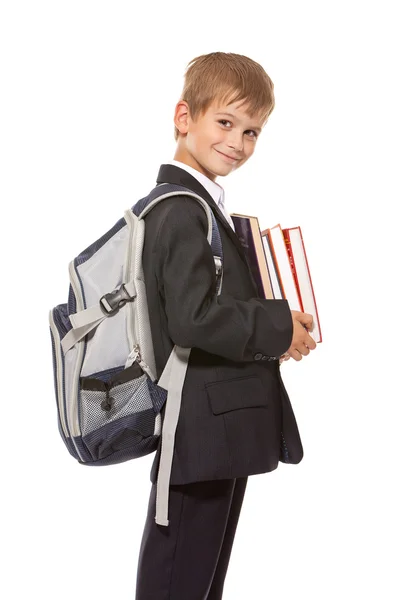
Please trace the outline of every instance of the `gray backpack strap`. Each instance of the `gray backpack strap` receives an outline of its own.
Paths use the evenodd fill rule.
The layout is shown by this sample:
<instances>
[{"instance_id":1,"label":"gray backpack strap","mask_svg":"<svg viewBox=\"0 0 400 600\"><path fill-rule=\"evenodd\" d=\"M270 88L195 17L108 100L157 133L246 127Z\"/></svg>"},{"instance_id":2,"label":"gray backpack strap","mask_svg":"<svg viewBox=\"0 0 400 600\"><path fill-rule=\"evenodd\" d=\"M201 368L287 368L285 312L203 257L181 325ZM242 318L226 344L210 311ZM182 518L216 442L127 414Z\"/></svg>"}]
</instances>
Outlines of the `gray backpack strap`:
<instances>
[{"instance_id":1,"label":"gray backpack strap","mask_svg":"<svg viewBox=\"0 0 400 600\"><path fill-rule=\"evenodd\" d=\"M187 370L191 348L183 348L175 345L168 359L157 385L168 391L162 432L160 437L161 451L157 483L156 508L155 520L157 524L166 526L169 524L168 513L169 489L174 449L175 434L179 418L183 388ZM217 224L211 209L205 201L196 194L180 186L173 186L166 184L168 190L165 194L161 194L155 199L143 206L139 206L138 211L139 218L143 218L160 200L176 195L184 195L193 197L198 200L205 210L209 225L207 238L213 250L217 281L217 295L221 294L223 273L222 256L222 245ZM171 191L172 187L176 190Z\"/></svg>"},{"instance_id":2,"label":"gray backpack strap","mask_svg":"<svg viewBox=\"0 0 400 600\"><path fill-rule=\"evenodd\" d=\"M181 403L182 391L186 374L191 348L183 348L175 345L171 353L163 372L157 385L167 390L168 394L161 438L161 453L157 483L156 512L155 520L157 524L166 526L169 524L168 515L168 509L169 487L172 464L174 446L175 434L179 416Z\"/></svg>"},{"instance_id":3,"label":"gray backpack strap","mask_svg":"<svg viewBox=\"0 0 400 600\"><path fill-rule=\"evenodd\" d=\"M168 393L162 431L160 439L161 447L161 451L157 483L156 508L156 513L155 520L157 524L166 526L169 524L168 515L169 488L174 448L175 434L179 418L183 388L187 370L191 348L185 348L175 345L170 355L163 371L157 385L165 389ZM222 284L222 263L218 256L214 258L218 280L217 291L217 295L221 294Z\"/></svg>"}]
</instances>

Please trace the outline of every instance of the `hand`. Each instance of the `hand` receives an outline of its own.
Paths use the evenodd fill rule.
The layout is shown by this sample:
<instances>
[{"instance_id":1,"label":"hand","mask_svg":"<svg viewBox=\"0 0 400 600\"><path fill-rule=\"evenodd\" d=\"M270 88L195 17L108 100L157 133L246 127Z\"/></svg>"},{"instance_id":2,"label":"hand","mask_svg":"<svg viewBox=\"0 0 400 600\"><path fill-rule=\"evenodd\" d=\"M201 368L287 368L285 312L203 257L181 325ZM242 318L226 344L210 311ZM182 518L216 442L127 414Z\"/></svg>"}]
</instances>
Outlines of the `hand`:
<instances>
[{"instance_id":1,"label":"hand","mask_svg":"<svg viewBox=\"0 0 400 600\"><path fill-rule=\"evenodd\" d=\"M288 355L298 361L302 360L303 356L309 355L310 351L316 348L316 344L312 337L309 335L308 331L312 331L313 327L313 319L312 315L298 311L292 310L293 328L292 344L287 351Z\"/></svg>"}]
</instances>

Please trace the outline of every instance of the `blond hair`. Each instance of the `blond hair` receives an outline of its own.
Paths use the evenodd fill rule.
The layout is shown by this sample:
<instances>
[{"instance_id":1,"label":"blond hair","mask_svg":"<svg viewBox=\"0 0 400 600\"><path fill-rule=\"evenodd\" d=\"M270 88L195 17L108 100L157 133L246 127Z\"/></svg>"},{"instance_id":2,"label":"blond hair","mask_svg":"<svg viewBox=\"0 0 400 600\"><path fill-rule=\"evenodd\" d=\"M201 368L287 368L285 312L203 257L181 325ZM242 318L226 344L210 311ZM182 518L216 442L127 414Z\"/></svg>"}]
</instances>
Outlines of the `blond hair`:
<instances>
[{"instance_id":1,"label":"blond hair","mask_svg":"<svg viewBox=\"0 0 400 600\"><path fill-rule=\"evenodd\" d=\"M212 103L216 101L222 104L226 102L233 103L242 100L247 101L249 106L248 111L251 118L256 115L260 117L262 123L265 124L275 105L273 82L260 64L245 56L233 53L214 52L209 54L196 57L188 65L185 73L184 86L180 99L187 102L193 120L205 112ZM175 125L174 140L178 140L179 132Z\"/></svg>"}]
</instances>

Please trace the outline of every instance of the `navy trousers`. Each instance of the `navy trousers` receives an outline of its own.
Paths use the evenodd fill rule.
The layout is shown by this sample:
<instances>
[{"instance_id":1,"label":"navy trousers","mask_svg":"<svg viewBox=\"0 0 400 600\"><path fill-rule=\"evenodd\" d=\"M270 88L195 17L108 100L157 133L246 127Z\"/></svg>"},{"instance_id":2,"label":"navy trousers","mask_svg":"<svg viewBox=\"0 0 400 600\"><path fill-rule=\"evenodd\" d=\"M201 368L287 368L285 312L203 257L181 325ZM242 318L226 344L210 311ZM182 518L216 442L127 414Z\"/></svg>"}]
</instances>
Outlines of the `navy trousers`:
<instances>
[{"instance_id":1,"label":"navy trousers","mask_svg":"<svg viewBox=\"0 0 400 600\"><path fill-rule=\"evenodd\" d=\"M139 555L136 588L136 600L221 600L224 583L248 478L243 478L198 482L185 485L170 485L169 506L169 523L167 527L155 524L156 484L152 484L147 515Z\"/></svg>"}]
</instances>

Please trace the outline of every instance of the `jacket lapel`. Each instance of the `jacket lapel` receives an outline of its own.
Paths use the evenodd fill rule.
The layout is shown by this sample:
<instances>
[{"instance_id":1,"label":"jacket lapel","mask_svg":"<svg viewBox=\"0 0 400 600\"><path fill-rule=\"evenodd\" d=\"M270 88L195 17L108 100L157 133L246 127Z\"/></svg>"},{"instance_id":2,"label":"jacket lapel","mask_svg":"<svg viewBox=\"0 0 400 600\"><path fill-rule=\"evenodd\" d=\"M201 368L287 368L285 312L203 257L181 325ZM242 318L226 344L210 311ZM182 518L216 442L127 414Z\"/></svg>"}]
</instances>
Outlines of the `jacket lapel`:
<instances>
[{"instance_id":1,"label":"jacket lapel","mask_svg":"<svg viewBox=\"0 0 400 600\"><path fill-rule=\"evenodd\" d=\"M157 179L157 184L162 183L169 183L177 185L181 185L189 189L200 196L209 204L218 222L222 226L229 237L235 245L242 259L248 264L244 249L237 235L225 218L223 214L209 193L199 181L185 170L173 165L164 164L160 167Z\"/></svg>"}]
</instances>

